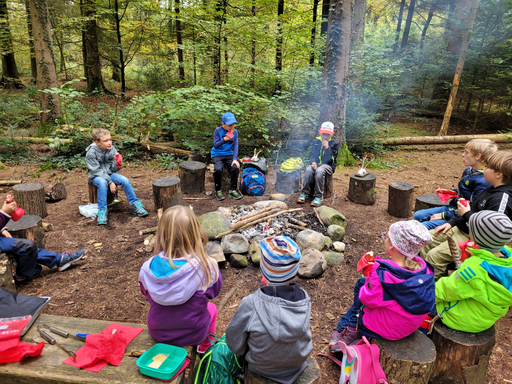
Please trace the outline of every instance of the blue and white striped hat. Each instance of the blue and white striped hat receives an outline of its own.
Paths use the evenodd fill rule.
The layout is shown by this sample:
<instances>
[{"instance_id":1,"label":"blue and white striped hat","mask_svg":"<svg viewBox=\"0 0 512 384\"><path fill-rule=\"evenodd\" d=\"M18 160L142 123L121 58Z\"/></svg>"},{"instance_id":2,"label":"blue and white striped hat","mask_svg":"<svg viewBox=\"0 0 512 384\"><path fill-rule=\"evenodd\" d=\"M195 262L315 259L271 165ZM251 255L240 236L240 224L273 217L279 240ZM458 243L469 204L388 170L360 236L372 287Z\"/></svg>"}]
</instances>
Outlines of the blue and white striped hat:
<instances>
[{"instance_id":1,"label":"blue and white striped hat","mask_svg":"<svg viewBox=\"0 0 512 384\"><path fill-rule=\"evenodd\" d=\"M284 285L296 277L299 267L301 256L300 249L295 242L285 236L273 236L265 239L260 242L262 257L260 263L260 268L269 285Z\"/></svg>"}]
</instances>

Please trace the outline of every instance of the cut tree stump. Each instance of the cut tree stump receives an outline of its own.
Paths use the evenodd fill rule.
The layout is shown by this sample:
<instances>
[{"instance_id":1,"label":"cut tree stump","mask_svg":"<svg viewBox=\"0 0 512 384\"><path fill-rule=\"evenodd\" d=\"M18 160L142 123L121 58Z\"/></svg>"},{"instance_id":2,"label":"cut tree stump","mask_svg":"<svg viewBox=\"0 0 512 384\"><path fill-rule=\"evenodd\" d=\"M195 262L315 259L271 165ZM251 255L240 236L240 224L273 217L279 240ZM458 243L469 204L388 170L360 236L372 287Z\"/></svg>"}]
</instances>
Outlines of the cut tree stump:
<instances>
[{"instance_id":1,"label":"cut tree stump","mask_svg":"<svg viewBox=\"0 0 512 384\"><path fill-rule=\"evenodd\" d=\"M485 331L478 333L467 333L450 329L439 321L436 321L432 335L432 339L436 347L437 357L429 384L451 383L458 384L484 384L486 381L486 377L490 356L493 350L496 340L496 330L494 326Z\"/></svg>"},{"instance_id":2,"label":"cut tree stump","mask_svg":"<svg viewBox=\"0 0 512 384\"><path fill-rule=\"evenodd\" d=\"M413 334L403 339L395 341L376 339L372 339L372 344L378 345L380 349L380 354L379 361L381 366L386 374L386 378L389 383L412 384L420 384L427 383L433 369L436 358L436 352L434 343L425 335L419 331L415 331Z\"/></svg>"},{"instance_id":3,"label":"cut tree stump","mask_svg":"<svg viewBox=\"0 0 512 384\"><path fill-rule=\"evenodd\" d=\"M442 203L438 195L424 194L426 195L418 195L416 198L415 206L414 210L416 211L437 207L448 206L450 202Z\"/></svg>"},{"instance_id":4,"label":"cut tree stump","mask_svg":"<svg viewBox=\"0 0 512 384\"><path fill-rule=\"evenodd\" d=\"M353 174L350 176L348 196L349 200L357 204L370 205L375 204L377 195L376 184L376 174L369 173L363 177Z\"/></svg>"},{"instance_id":5,"label":"cut tree stump","mask_svg":"<svg viewBox=\"0 0 512 384\"><path fill-rule=\"evenodd\" d=\"M169 208L176 205L183 205L182 194L180 183L180 179L177 177L164 177L153 181L153 195L154 199L155 211L159 211L157 210L161 207L164 211Z\"/></svg>"},{"instance_id":6,"label":"cut tree stump","mask_svg":"<svg viewBox=\"0 0 512 384\"><path fill-rule=\"evenodd\" d=\"M89 179L88 183L89 201L93 204L98 203L97 194L97 186L92 183L90 179ZM107 194L107 205L112 203L113 201L117 199L117 191L116 193L112 193L108 187ZM122 186L117 186L118 190L118 192L120 187Z\"/></svg>"},{"instance_id":7,"label":"cut tree stump","mask_svg":"<svg viewBox=\"0 0 512 384\"><path fill-rule=\"evenodd\" d=\"M45 183L44 186L45 197L46 201L53 202L59 201L66 198L67 196L67 191L65 185L62 183Z\"/></svg>"},{"instance_id":8,"label":"cut tree stump","mask_svg":"<svg viewBox=\"0 0 512 384\"><path fill-rule=\"evenodd\" d=\"M320 383L320 366L314 358L310 356L307 360L308 366L295 381L294 384L309 384ZM277 382L263 377L257 374L253 373L248 370L246 365L245 373L244 384L277 384Z\"/></svg>"},{"instance_id":9,"label":"cut tree stump","mask_svg":"<svg viewBox=\"0 0 512 384\"><path fill-rule=\"evenodd\" d=\"M45 236L44 231L42 225L42 221L41 217L34 215L27 215L25 214L19 221L15 222L11 220L8 222L6 228L13 238L21 238L31 240L35 242L38 248L44 248L45 244Z\"/></svg>"},{"instance_id":10,"label":"cut tree stump","mask_svg":"<svg viewBox=\"0 0 512 384\"><path fill-rule=\"evenodd\" d=\"M231 181L230 173L229 168L231 168L225 165L223 167L221 179L221 191L226 194L229 192ZM241 189L241 177L242 169L240 169L238 181L237 179L237 185L240 185L240 191Z\"/></svg>"},{"instance_id":11,"label":"cut tree stump","mask_svg":"<svg viewBox=\"0 0 512 384\"><path fill-rule=\"evenodd\" d=\"M301 170L290 172L286 172L276 171L275 193L281 193L289 195L290 194L296 193L300 191L302 186L302 174Z\"/></svg>"},{"instance_id":12,"label":"cut tree stump","mask_svg":"<svg viewBox=\"0 0 512 384\"><path fill-rule=\"evenodd\" d=\"M323 199L329 198L332 196L333 190L333 183L332 174L326 174L325 177L324 186L324 190ZM314 188L311 188L311 192L309 197L311 200L314 199Z\"/></svg>"},{"instance_id":13,"label":"cut tree stump","mask_svg":"<svg viewBox=\"0 0 512 384\"><path fill-rule=\"evenodd\" d=\"M13 292L17 292L16 291L15 285L13 277L13 266L9 258L6 253L0 253L0 288L2 288Z\"/></svg>"},{"instance_id":14,"label":"cut tree stump","mask_svg":"<svg viewBox=\"0 0 512 384\"><path fill-rule=\"evenodd\" d=\"M46 217L48 214L45 199L44 187L42 183L35 182L33 183L24 183L13 186L13 193L14 199L19 206L24 210L26 215L36 215L42 218Z\"/></svg>"},{"instance_id":15,"label":"cut tree stump","mask_svg":"<svg viewBox=\"0 0 512 384\"><path fill-rule=\"evenodd\" d=\"M181 181L181 189L183 194L199 194L205 192L205 182L206 164L201 162L195 161L186 161L179 164L179 178Z\"/></svg>"},{"instance_id":16,"label":"cut tree stump","mask_svg":"<svg viewBox=\"0 0 512 384\"><path fill-rule=\"evenodd\" d=\"M393 182L389 184L388 211L389 214L395 217L404 218L410 217L412 215L413 199L413 194L414 188L412 184L405 182Z\"/></svg>"}]
</instances>

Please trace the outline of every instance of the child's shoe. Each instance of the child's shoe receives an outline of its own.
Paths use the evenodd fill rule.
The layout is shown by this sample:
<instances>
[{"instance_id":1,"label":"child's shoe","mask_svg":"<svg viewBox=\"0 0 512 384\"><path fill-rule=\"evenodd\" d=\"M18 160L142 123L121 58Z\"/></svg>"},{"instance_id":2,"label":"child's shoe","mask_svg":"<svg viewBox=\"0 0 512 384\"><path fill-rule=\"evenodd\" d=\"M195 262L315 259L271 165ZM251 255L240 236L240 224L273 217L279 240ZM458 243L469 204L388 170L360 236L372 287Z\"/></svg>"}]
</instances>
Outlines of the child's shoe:
<instances>
[{"instance_id":1,"label":"child's shoe","mask_svg":"<svg viewBox=\"0 0 512 384\"><path fill-rule=\"evenodd\" d=\"M137 201L137 202L133 204L132 209L132 213L137 216L142 217L148 216L148 212L145 209L141 201Z\"/></svg>"},{"instance_id":2,"label":"child's shoe","mask_svg":"<svg viewBox=\"0 0 512 384\"><path fill-rule=\"evenodd\" d=\"M106 225L107 223L107 211L106 209L104 210L100 210L98 211L97 222L98 225Z\"/></svg>"},{"instance_id":3,"label":"child's shoe","mask_svg":"<svg viewBox=\"0 0 512 384\"><path fill-rule=\"evenodd\" d=\"M304 204L306 200L307 197L306 193L302 192L298 198L297 201L298 204Z\"/></svg>"},{"instance_id":4,"label":"child's shoe","mask_svg":"<svg viewBox=\"0 0 512 384\"><path fill-rule=\"evenodd\" d=\"M58 269L59 271L63 271L67 269L72 264L78 261L87 254L87 249L82 249L78 251L73 253L67 252L63 252L61 260L58 264Z\"/></svg>"},{"instance_id":5,"label":"child's shoe","mask_svg":"<svg viewBox=\"0 0 512 384\"><path fill-rule=\"evenodd\" d=\"M318 207L322 204L322 201L323 199L319 197L315 197L311 203L311 206Z\"/></svg>"},{"instance_id":6,"label":"child's shoe","mask_svg":"<svg viewBox=\"0 0 512 384\"><path fill-rule=\"evenodd\" d=\"M222 193L222 191L218 190L220 191L215 191L215 196L218 201L223 201L225 198Z\"/></svg>"},{"instance_id":7,"label":"child's shoe","mask_svg":"<svg viewBox=\"0 0 512 384\"><path fill-rule=\"evenodd\" d=\"M32 280L38 276L42 271L42 267L40 264L36 264L35 270L34 271L30 277L20 277L15 274L14 274L13 278L14 278L16 284L24 284Z\"/></svg>"},{"instance_id":8,"label":"child's shoe","mask_svg":"<svg viewBox=\"0 0 512 384\"><path fill-rule=\"evenodd\" d=\"M234 190L230 190L228 196L229 198L237 200L242 199L242 196L238 191Z\"/></svg>"},{"instance_id":9,"label":"child's shoe","mask_svg":"<svg viewBox=\"0 0 512 384\"><path fill-rule=\"evenodd\" d=\"M329 346L331 353L337 353L342 352L338 342L342 342L347 345L351 345L355 344L362 338L358 330L354 328L350 327L346 327L341 333L335 330L332 334L330 339Z\"/></svg>"}]
</instances>

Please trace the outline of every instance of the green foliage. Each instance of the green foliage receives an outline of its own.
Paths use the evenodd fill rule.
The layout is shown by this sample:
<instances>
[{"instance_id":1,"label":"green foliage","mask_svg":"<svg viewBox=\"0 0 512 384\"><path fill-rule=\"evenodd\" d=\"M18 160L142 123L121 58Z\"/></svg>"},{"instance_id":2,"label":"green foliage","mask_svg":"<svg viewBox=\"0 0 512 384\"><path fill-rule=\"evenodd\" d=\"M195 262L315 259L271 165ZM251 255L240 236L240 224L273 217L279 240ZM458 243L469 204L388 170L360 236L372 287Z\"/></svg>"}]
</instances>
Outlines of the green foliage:
<instances>
[{"instance_id":1,"label":"green foliage","mask_svg":"<svg viewBox=\"0 0 512 384\"><path fill-rule=\"evenodd\" d=\"M34 104L30 99L27 94L19 93L9 93L2 89L0 89L0 126L14 125L21 128L28 125L32 125L36 120L37 110Z\"/></svg>"},{"instance_id":2,"label":"green foliage","mask_svg":"<svg viewBox=\"0 0 512 384\"><path fill-rule=\"evenodd\" d=\"M337 164L343 166L341 167L347 166L351 166L356 165L356 161L350 152L348 148L346 143L344 143L339 151L337 159Z\"/></svg>"},{"instance_id":3,"label":"green foliage","mask_svg":"<svg viewBox=\"0 0 512 384\"><path fill-rule=\"evenodd\" d=\"M173 154L165 153L161 153L163 154L158 154L157 153L156 158L160 164L161 165L163 166L165 170L170 170L178 168L178 164Z\"/></svg>"},{"instance_id":4,"label":"green foliage","mask_svg":"<svg viewBox=\"0 0 512 384\"><path fill-rule=\"evenodd\" d=\"M50 88L41 90L41 92L58 95L60 99L62 105L63 117L63 121L67 124L72 124L76 123L76 119L72 112L79 104L76 99L83 97L85 94L84 92L80 92L75 89L71 85L75 82L79 82L81 79L74 79L63 84L59 87Z\"/></svg>"},{"instance_id":5,"label":"green foliage","mask_svg":"<svg viewBox=\"0 0 512 384\"><path fill-rule=\"evenodd\" d=\"M42 171L49 170L54 170L52 169L68 172L75 169L87 169L85 161L85 156L82 154L75 154L77 155L69 156L62 155L54 156L46 156L39 159L35 164L40 166L39 175Z\"/></svg>"}]
</instances>

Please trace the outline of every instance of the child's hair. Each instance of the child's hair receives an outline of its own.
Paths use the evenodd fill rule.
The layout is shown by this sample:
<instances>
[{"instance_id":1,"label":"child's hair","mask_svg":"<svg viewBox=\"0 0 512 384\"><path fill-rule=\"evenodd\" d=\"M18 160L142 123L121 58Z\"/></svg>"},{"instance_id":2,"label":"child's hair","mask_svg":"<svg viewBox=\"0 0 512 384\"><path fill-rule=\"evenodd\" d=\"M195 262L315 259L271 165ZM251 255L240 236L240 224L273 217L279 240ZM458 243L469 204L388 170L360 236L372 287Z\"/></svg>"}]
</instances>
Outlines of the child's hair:
<instances>
[{"instance_id":1,"label":"child's hair","mask_svg":"<svg viewBox=\"0 0 512 384\"><path fill-rule=\"evenodd\" d=\"M500 150L491 155L487 160L486 166L494 171L499 172L503 174L503 183L506 185L512 185L512 152L508 150Z\"/></svg>"},{"instance_id":2,"label":"child's hair","mask_svg":"<svg viewBox=\"0 0 512 384\"><path fill-rule=\"evenodd\" d=\"M167 209L162 216L159 222L156 234L155 248L156 254L163 251L168 258L171 267L176 268L172 261L175 258L184 258L194 266L191 262L190 257L196 259L203 270L206 277L206 281L202 282L204 291L208 288L212 280L217 280L217 274L216 261L210 258L206 253L205 248L207 244L207 236L199 223L197 218L191 209L179 205ZM212 271L214 271L215 276L212 276ZM196 270L200 277L202 276Z\"/></svg>"},{"instance_id":3,"label":"child's hair","mask_svg":"<svg viewBox=\"0 0 512 384\"><path fill-rule=\"evenodd\" d=\"M403 267L408 270L413 271L415 271L421 269L421 265L417 262L411 259L406 259L403 264Z\"/></svg>"},{"instance_id":4,"label":"child's hair","mask_svg":"<svg viewBox=\"0 0 512 384\"><path fill-rule=\"evenodd\" d=\"M486 162L491 155L495 153L498 149L497 145L494 141L487 139L473 139L466 143L465 148L469 150L475 156L480 154L481 156L480 162Z\"/></svg>"},{"instance_id":5,"label":"child's hair","mask_svg":"<svg viewBox=\"0 0 512 384\"><path fill-rule=\"evenodd\" d=\"M94 141L100 141L101 137L107 135L111 134L110 133L107 129L101 128L97 128L93 130L91 134L92 136Z\"/></svg>"}]
</instances>

